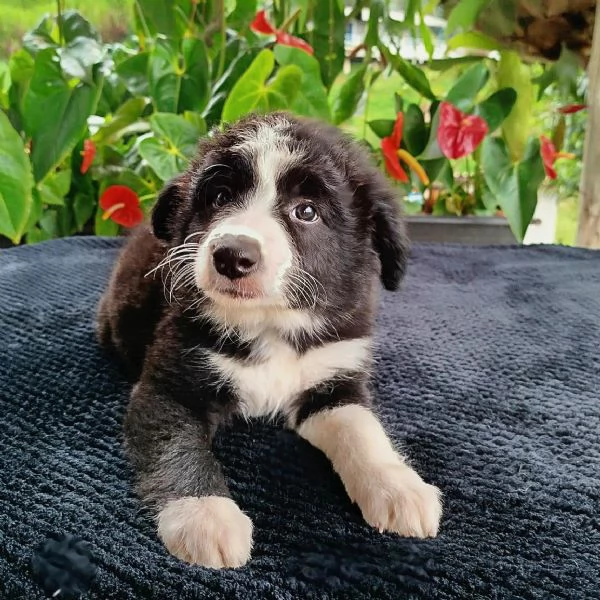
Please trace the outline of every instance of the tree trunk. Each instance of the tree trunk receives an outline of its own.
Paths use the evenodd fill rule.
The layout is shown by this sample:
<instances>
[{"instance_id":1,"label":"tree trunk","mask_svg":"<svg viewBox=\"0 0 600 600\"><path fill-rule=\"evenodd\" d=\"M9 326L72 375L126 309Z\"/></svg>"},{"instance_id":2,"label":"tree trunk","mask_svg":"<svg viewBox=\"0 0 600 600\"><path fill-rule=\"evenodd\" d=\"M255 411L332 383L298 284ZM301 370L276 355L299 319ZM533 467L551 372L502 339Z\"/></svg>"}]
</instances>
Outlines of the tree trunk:
<instances>
[{"instance_id":1,"label":"tree trunk","mask_svg":"<svg viewBox=\"0 0 600 600\"><path fill-rule=\"evenodd\" d=\"M584 150L584 159L581 188L580 208L577 241L577 245L592 248L600 248L600 1L596 7L596 16L590 61L588 67L589 76L588 99L589 111Z\"/></svg>"}]
</instances>

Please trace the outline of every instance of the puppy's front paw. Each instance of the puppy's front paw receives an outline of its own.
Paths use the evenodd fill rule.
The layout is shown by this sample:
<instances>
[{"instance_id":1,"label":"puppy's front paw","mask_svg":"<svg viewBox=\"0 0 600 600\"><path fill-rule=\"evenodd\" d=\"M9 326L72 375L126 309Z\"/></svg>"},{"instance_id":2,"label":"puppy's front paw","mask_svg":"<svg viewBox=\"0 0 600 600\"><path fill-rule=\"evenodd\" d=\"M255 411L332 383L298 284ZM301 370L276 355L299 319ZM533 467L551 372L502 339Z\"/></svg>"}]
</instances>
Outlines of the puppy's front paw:
<instances>
[{"instance_id":1,"label":"puppy's front paw","mask_svg":"<svg viewBox=\"0 0 600 600\"><path fill-rule=\"evenodd\" d=\"M178 558L187 562L213 568L240 567L249 561L252 545L253 522L242 512L234 501L226 497L209 496L205 497L186 497L168 502L158 516L158 534L170 553Z\"/></svg>"},{"instance_id":2,"label":"puppy's front paw","mask_svg":"<svg viewBox=\"0 0 600 600\"><path fill-rule=\"evenodd\" d=\"M366 521L381 532L386 531L394 532L403 536L420 538L433 537L437 535L442 512L441 491L433 485L426 484L416 472L404 464L398 464L379 464L369 471L365 478L355 482L348 491L350 496L359 506Z\"/></svg>"}]
</instances>

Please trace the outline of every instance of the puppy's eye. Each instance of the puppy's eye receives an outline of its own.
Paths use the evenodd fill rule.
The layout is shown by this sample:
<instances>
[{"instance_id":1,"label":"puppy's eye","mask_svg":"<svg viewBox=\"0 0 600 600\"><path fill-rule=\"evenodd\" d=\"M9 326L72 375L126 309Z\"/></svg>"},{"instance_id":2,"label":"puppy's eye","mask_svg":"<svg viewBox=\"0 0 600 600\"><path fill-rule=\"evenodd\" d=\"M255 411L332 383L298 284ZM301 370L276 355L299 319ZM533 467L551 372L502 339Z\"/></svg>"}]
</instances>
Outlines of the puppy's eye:
<instances>
[{"instance_id":1,"label":"puppy's eye","mask_svg":"<svg viewBox=\"0 0 600 600\"><path fill-rule=\"evenodd\" d=\"M223 206L229 202L231 198L229 190L222 188L215 193L213 203L214 206L219 207Z\"/></svg>"},{"instance_id":2,"label":"puppy's eye","mask_svg":"<svg viewBox=\"0 0 600 600\"><path fill-rule=\"evenodd\" d=\"M305 203L299 205L294 208L293 213L294 217L300 221L309 222L315 222L318 218L318 214L315 206L309 203Z\"/></svg>"}]
</instances>

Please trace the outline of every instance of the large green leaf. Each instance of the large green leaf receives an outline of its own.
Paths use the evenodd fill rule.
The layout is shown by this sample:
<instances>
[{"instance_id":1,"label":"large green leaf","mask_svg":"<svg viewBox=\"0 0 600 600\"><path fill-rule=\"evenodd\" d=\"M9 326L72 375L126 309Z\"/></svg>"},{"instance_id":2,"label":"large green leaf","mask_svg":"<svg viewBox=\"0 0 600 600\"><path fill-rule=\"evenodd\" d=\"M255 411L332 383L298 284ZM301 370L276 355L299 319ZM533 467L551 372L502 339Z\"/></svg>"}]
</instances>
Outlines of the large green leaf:
<instances>
[{"instance_id":1,"label":"large green leaf","mask_svg":"<svg viewBox=\"0 0 600 600\"><path fill-rule=\"evenodd\" d=\"M198 127L182 116L168 113L155 113L150 120L152 129L155 137L148 137L142 140L139 145L140 156L145 159L161 180L166 181L180 173L184 170L195 153L199 139L203 132Z\"/></svg>"},{"instance_id":2,"label":"large green leaf","mask_svg":"<svg viewBox=\"0 0 600 600\"><path fill-rule=\"evenodd\" d=\"M454 36L448 40L447 45L448 50L466 49L487 50L501 50L502 46L498 41L478 31L468 31ZM477 57L460 57L463 58L479 58Z\"/></svg>"},{"instance_id":3,"label":"large green leaf","mask_svg":"<svg viewBox=\"0 0 600 600\"><path fill-rule=\"evenodd\" d=\"M40 181L67 156L86 131L88 116L93 113L98 100L101 82L100 76L96 76L97 83L85 83L67 79L62 72L56 51L51 48L39 51L36 57L33 77L23 103L23 114L26 133L32 138L32 149L31 158L35 180Z\"/></svg>"},{"instance_id":4,"label":"large green leaf","mask_svg":"<svg viewBox=\"0 0 600 600\"><path fill-rule=\"evenodd\" d=\"M466 70L450 90L446 96L446 100L461 110L467 112L473 107L477 95L487 82L490 74L489 69L482 61L473 65Z\"/></svg>"},{"instance_id":5,"label":"large green leaf","mask_svg":"<svg viewBox=\"0 0 600 600\"><path fill-rule=\"evenodd\" d=\"M405 81L409 85L416 91L431 100L436 100L436 96L431 89L429 82L423 70L415 66L403 59L398 55L391 53L386 47L380 47L381 52L385 55L388 61L392 66Z\"/></svg>"},{"instance_id":6,"label":"large green leaf","mask_svg":"<svg viewBox=\"0 0 600 600\"><path fill-rule=\"evenodd\" d=\"M369 4L369 17L365 39L365 44L370 48L377 46L379 43L379 26L380 22L383 18L385 9L385 4L383 0L372 0Z\"/></svg>"},{"instance_id":7,"label":"large green leaf","mask_svg":"<svg viewBox=\"0 0 600 600\"><path fill-rule=\"evenodd\" d=\"M537 200L538 189L545 176L544 168L540 153L540 144L538 138L530 138L526 146L522 161L514 164L509 155L508 149L503 139L487 137L484 141L482 148L482 161L484 177L491 193L495 196L509 223L513 233L518 240L522 241L535 211Z\"/></svg>"},{"instance_id":8,"label":"large green leaf","mask_svg":"<svg viewBox=\"0 0 600 600\"><path fill-rule=\"evenodd\" d=\"M295 113L318 118L329 121L330 115L327 92L322 82L319 63L315 58L304 51L290 46L276 45L274 49L275 59L280 66L295 65L302 70L302 82L301 87L291 108Z\"/></svg>"},{"instance_id":9,"label":"large green leaf","mask_svg":"<svg viewBox=\"0 0 600 600\"><path fill-rule=\"evenodd\" d=\"M312 12L313 28L309 35L308 40L314 49L316 58L320 62L322 78L325 86L329 89L342 69L344 64L345 48L344 43L346 27L343 9L336 0L324 0L314 3Z\"/></svg>"},{"instance_id":10,"label":"large green leaf","mask_svg":"<svg viewBox=\"0 0 600 600\"><path fill-rule=\"evenodd\" d=\"M367 122L371 129L379 138L383 138L391 135L393 131L395 120L391 119L378 119Z\"/></svg>"},{"instance_id":11,"label":"large green leaf","mask_svg":"<svg viewBox=\"0 0 600 600\"><path fill-rule=\"evenodd\" d=\"M517 99L512 110L503 123L502 128L504 137L507 142L513 162L519 161L524 153L530 128L534 105L534 85L531 80L530 68L522 63L520 57L515 51L501 52L501 58L497 73L497 80L499 87L511 87L516 91Z\"/></svg>"},{"instance_id":12,"label":"large green leaf","mask_svg":"<svg viewBox=\"0 0 600 600\"><path fill-rule=\"evenodd\" d=\"M136 0L135 5L136 14L135 15L139 25L140 32L143 36L147 34L154 35L159 33L171 38L175 37L179 34L179 30L176 16L177 0Z\"/></svg>"},{"instance_id":13,"label":"large green leaf","mask_svg":"<svg viewBox=\"0 0 600 600\"><path fill-rule=\"evenodd\" d=\"M517 94L513 88L502 88L491 95L485 100L476 106L474 112L476 115L480 116L487 122L490 133L494 132L503 122L511 112L517 99Z\"/></svg>"},{"instance_id":14,"label":"large green leaf","mask_svg":"<svg viewBox=\"0 0 600 600\"><path fill-rule=\"evenodd\" d=\"M366 65L362 65L351 74L342 85L333 99L332 107L333 119L333 124L339 124L353 116L364 92L365 88Z\"/></svg>"},{"instance_id":15,"label":"large green leaf","mask_svg":"<svg viewBox=\"0 0 600 600\"><path fill-rule=\"evenodd\" d=\"M148 77L148 67L150 54L147 52L142 52L126 59L116 65L116 72L124 83L130 93L135 96L148 96L150 92Z\"/></svg>"},{"instance_id":16,"label":"large green leaf","mask_svg":"<svg viewBox=\"0 0 600 600\"><path fill-rule=\"evenodd\" d=\"M205 106L208 99L210 80L210 75L208 59L204 43L199 39L184 39L181 44L181 53L167 41L159 40L149 58L149 69L150 93L157 111L177 113L186 110L201 111Z\"/></svg>"},{"instance_id":17,"label":"large green leaf","mask_svg":"<svg viewBox=\"0 0 600 600\"><path fill-rule=\"evenodd\" d=\"M0 234L8 237L14 244L18 243L25 232L32 204L32 191L33 181L30 162L25 150L22 139L12 126L7 116L0 110Z\"/></svg>"},{"instance_id":18,"label":"large green leaf","mask_svg":"<svg viewBox=\"0 0 600 600\"><path fill-rule=\"evenodd\" d=\"M9 64L3 61L0 61L0 108L8 108L9 102L8 93L10 89L11 85L11 80L10 69Z\"/></svg>"},{"instance_id":19,"label":"large green leaf","mask_svg":"<svg viewBox=\"0 0 600 600\"><path fill-rule=\"evenodd\" d=\"M486 5L490 3L490 0L459 0L459 1L449 14L447 25L447 31L450 33L459 28L463 30L467 30L473 26L479 14Z\"/></svg>"},{"instance_id":20,"label":"large green leaf","mask_svg":"<svg viewBox=\"0 0 600 600\"><path fill-rule=\"evenodd\" d=\"M245 72L259 53L259 49L255 48L250 48L238 56L230 65L221 78L215 84L211 93L211 98L203 113L203 115L208 125L211 126L220 122L223 109L226 100L233 87Z\"/></svg>"},{"instance_id":21,"label":"large green leaf","mask_svg":"<svg viewBox=\"0 0 600 600\"><path fill-rule=\"evenodd\" d=\"M235 121L240 117L251 112L268 112L279 109L290 108L295 100L301 87L303 75L301 69L295 65L288 65L280 68L274 78L270 82L266 82L275 67L275 60L273 52L265 49L261 51L233 88L224 105L222 119L228 122Z\"/></svg>"},{"instance_id":22,"label":"large green leaf","mask_svg":"<svg viewBox=\"0 0 600 600\"><path fill-rule=\"evenodd\" d=\"M37 187L43 204L61 206L64 204L64 199L69 191L71 183L71 170L67 169L62 171L49 173Z\"/></svg>"},{"instance_id":23,"label":"large green leaf","mask_svg":"<svg viewBox=\"0 0 600 600\"><path fill-rule=\"evenodd\" d=\"M404 115L403 136L404 142L408 151L414 156L418 156L426 147L428 140L428 129L425 123L424 115L418 105L414 104L410 104L407 108Z\"/></svg>"}]
</instances>

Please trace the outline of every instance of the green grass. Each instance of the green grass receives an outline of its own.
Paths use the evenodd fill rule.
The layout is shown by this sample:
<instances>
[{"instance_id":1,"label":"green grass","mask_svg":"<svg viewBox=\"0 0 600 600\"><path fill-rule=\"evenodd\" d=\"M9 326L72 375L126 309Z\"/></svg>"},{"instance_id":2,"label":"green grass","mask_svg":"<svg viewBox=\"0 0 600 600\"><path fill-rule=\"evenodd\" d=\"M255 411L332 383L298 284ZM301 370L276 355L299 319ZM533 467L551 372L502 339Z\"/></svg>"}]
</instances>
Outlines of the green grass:
<instances>
[{"instance_id":1,"label":"green grass","mask_svg":"<svg viewBox=\"0 0 600 600\"><path fill-rule=\"evenodd\" d=\"M13 50L19 47L22 36L39 22L45 14L56 14L56 0L0 0L0 55L7 55ZM75 9L80 11L102 35L108 41L118 39L126 33L132 20L132 10L133 0L64 0L65 9Z\"/></svg>"},{"instance_id":2,"label":"green grass","mask_svg":"<svg viewBox=\"0 0 600 600\"><path fill-rule=\"evenodd\" d=\"M576 197L572 197L559 201L555 241L559 244L570 246L575 245L579 210L579 199Z\"/></svg>"}]
</instances>

